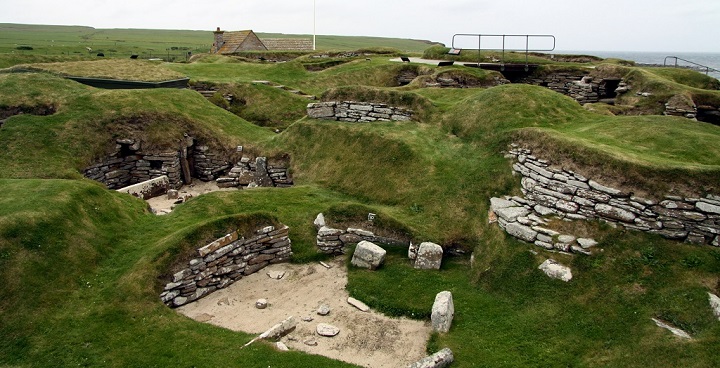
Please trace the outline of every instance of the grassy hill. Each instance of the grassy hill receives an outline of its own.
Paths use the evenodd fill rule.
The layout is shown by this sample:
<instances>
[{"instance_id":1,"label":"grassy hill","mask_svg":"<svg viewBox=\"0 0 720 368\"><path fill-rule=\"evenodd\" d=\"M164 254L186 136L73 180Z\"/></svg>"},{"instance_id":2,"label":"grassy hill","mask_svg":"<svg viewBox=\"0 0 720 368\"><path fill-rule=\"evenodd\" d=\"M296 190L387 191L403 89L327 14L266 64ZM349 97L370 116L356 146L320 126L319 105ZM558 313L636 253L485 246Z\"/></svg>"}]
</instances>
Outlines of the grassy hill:
<instances>
[{"instance_id":1,"label":"grassy hill","mask_svg":"<svg viewBox=\"0 0 720 368\"><path fill-rule=\"evenodd\" d=\"M0 366L144 366L342 367L348 364L296 352L279 353L263 342L238 350L251 336L192 321L165 307L159 299L161 278L180 254L230 229L270 220L290 225L295 263L326 259L316 251L312 220L319 211L352 217L372 211L420 241L433 241L465 252L465 256L447 257L440 272L414 271L405 256L407 249L390 249L386 265L374 272L351 268L347 289L354 296L386 314L427 319L435 293L452 290L457 314L451 332L430 337L428 351L451 347L457 360L452 367L499 366L720 367L720 325L708 307L707 292L720 292L720 252L716 249L676 243L651 235L612 228L602 223L552 223L559 228L596 238L602 251L590 257L552 254L510 238L486 220L490 197L519 193L519 184L503 154L510 142L520 142L552 160L638 191L675 190L689 195L720 191L720 127L667 116L614 116L586 110L571 99L540 87L521 85L457 89L425 88L418 83L398 88L397 75L410 67L421 76L471 72L473 78L492 80L492 72L393 63L385 56L362 57L319 71L306 70L303 59L282 63L249 62L211 55L189 64L160 64L156 66L232 92L245 102L225 110L190 90L98 90L46 73L0 73L0 108L52 106L55 113L47 116L24 114L11 117L0 127L0 302ZM105 154L116 138L132 134L157 147L172 147L186 133L220 146L244 145L267 153L290 153L295 188L212 193L193 198L167 216L152 216L142 201L110 191L82 177L79 171ZM304 119L305 99L270 86L251 84L255 80L267 80L329 99L378 100L414 109L418 121L348 124ZM719 92L706 89L701 77L665 70L654 73L629 66L622 70L644 88L717 97ZM116 38L147 45L162 41L136 33L60 27L69 38L88 34L88 40ZM549 256L572 266L576 278L568 284L547 278L536 267ZM650 317L662 318L694 334L692 343L678 340L651 324ZM54 61L43 56L4 56L8 65ZM189 32L177 44L190 45L195 33ZM69 65L35 66L46 70ZM348 48L360 45L346 39ZM31 38L27 29L16 32Z\"/></svg>"}]
</instances>

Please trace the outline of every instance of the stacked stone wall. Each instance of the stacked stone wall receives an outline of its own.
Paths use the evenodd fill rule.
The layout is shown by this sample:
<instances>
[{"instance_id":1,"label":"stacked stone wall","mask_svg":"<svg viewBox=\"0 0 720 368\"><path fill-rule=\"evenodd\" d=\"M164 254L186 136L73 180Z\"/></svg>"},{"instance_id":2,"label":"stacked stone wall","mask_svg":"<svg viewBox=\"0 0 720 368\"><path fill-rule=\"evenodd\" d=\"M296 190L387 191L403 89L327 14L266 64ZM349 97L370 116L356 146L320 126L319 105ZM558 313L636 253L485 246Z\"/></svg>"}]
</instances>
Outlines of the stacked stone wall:
<instances>
[{"instance_id":1,"label":"stacked stone wall","mask_svg":"<svg viewBox=\"0 0 720 368\"><path fill-rule=\"evenodd\" d=\"M661 235L665 238L699 244L710 244L720 247L720 196L708 195L704 198L693 198L657 195L659 201L634 196L620 189L610 187L572 171L550 167L550 162L534 157L529 150L515 148L509 151L509 156L515 160L513 170L522 176L522 191L525 198L512 198L529 211L520 217L527 218L529 213L533 216L555 216L570 220L602 220L617 226ZM500 226L525 241L534 242L538 240L538 232L530 226L521 222L511 222L499 217Z\"/></svg>"},{"instance_id":2,"label":"stacked stone wall","mask_svg":"<svg viewBox=\"0 0 720 368\"><path fill-rule=\"evenodd\" d=\"M392 121L407 121L412 120L413 111L397 107L392 107L385 104L364 102L345 101L343 102L328 102L310 103L307 107L307 113L309 117L319 119L333 120L347 122L359 122Z\"/></svg>"},{"instance_id":3,"label":"stacked stone wall","mask_svg":"<svg viewBox=\"0 0 720 368\"><path fill-rule=\"evenodd\" d=\"M554 91L565 95L571 97L581 104L601 102L614 102L612 97L606 97L628 92L627 84L621 81L617 83L618 87L611 91L608 89L608 80L602 78L596 79L589 76L590 72L579 71L575 73L566 72L554 73L542 77L532 76L520 80L519 83L522 83L546 87ZM610 79L614 82L618 79Z\"/></svg>"},{"instance_id":4,"label":"stacked stone wall","mask_svg":"<svg viewBox=\"0 0 720 368\"><path fill-rule=\"evenodd\" d=\"M347 246L365 241L373 243L377 243L389 245L405 246L406 242L396 239L375 235L373 232L357 228L337 229L328 227L325 222L324 214L319 214L314 221L314 225L318 231L316 239L318 248L322 253L331 254L344 254Z\"/></svg>"},{"instance_id":5,"label":"stacked stone wall","mask_svg":"<svg viewBox=\"0 0 720 368\"><path fill-rule=\"evenodd\" d=\"M255 232L255 236L246 239L235 232L229 234L197 249L195 256L180 270L173 275L171 281L167 283L160 297L165 304L171 307L178 307L202 298L217 290L225 288L243 277L257 272L269 265L288 261L292 255L291 242L288 236L289 229L286 225L278 229L272 226L268 226Z\"/></svg>"},{"instance_id":6,"label":"stacked stone wall","mask_svg":"<svg viewBox=\"0 0 720 368\"><path fill-rule=\"evenodd\" d=\"M247 154L233 164L233 158L239 156L242 149L238 147L237 156L233 154L214 152L210 147L202 145L193 145L193 140L189 138L187 146L178 151L171 152L147 153L142 151L140 142L130 139L118 139L115 150L100 162L86 168L83 172L85 177L104 183L110 189L118 189L144 182L164 176L168 176L170 188L178 189L193 177L206 181L217 180L219 187L289 187L294 184L289 171L289 157L284 156L272 158L258 157Z\"/></svg>"}]
</instances>

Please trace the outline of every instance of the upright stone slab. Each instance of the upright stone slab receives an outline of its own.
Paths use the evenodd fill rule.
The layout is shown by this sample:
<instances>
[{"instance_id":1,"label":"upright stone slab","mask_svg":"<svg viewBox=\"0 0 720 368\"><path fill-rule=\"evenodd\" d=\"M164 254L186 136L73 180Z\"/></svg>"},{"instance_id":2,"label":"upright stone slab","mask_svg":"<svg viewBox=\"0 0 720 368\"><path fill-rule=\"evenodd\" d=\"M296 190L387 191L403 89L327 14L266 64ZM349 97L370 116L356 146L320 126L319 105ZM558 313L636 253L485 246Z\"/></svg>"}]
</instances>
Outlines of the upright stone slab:
<instances>
[{"instance_id":1,"label":"upright stone slab","mask_svg":"<svg viewBox=\"0 0 720 368\"><path fill-rule=\"evenodd\" d=\"M419 269L440 269L442 261L443 254L443 250L441 246L437 244L429 242L424 242L420 244L418 249L415 261L414 268Z\"/></svg>"},{"instance_id":2,"label":"upright stone slab","mask_svg":"<svg viewBox=\"0 0 720 368\"><path fill-rule=\"evenodd\" d=\"M373 243L366 241L361 241L356 248L351 261L351 264L357 267L366 268L373 270L377 269L384 261L387 252L382 248Z\"/></svg>"},{"instance_id":3,"label":"upright stone slab","mask_svg":"<svg viewBox=\"0 0 720 368\"><path fill-rule=\"evenodd\" d=\"M448 291L444 291L437 294L432 309L431 318L433 331L444 333L449 332L454 316L454 306L452 294Z\"/></svg>"},{"instance_id":4,"label":"upright stone slab","mask_svg":"<svg viewBox=\"0 0 720 368\"><path fill-rule=\"evenodd\" d=\"M256 184L261 187L273 187L274 185L269 175L267 167L267 157L256 157L256 170L254 175L254 179Z\"/></svg>"}]
</instances>

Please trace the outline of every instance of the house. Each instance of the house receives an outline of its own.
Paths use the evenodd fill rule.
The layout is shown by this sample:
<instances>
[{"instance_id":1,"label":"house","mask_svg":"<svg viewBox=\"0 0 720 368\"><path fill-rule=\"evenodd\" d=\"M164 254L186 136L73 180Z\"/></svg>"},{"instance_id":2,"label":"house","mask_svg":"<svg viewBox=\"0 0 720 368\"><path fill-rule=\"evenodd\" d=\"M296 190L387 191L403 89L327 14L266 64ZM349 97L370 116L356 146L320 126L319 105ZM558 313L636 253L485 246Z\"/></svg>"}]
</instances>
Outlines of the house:
<instances>
[{"instance_id":1,"label":"house","mask_svg":"<svg viewBox=\"0 0 720 368\"><path fill-rule=\"evenodd\" d=\"M229 54L246 51L313 51L313 44L311 39L293 38L277 38L261 39L251 30L237 31L229 32L223 31L218 27L214 34L214 42L210 53Z\"/></svg>"}]
</instances>

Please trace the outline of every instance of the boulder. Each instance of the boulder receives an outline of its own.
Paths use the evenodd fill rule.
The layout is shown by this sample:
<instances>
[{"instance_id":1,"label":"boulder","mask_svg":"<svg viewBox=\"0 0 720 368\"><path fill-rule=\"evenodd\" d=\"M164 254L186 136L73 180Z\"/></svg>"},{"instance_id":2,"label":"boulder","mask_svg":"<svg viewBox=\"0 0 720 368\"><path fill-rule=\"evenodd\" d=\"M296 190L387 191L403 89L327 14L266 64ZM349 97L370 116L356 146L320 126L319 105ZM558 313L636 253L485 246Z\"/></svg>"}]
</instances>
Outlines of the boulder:
<instances>
[{"instance_id":1,"label":"boulder","mask_svg":"<svg viewBox=\"0 0 720 368\"><path fill-rule=\"evenodd\" d=\"M414 268L419 269L440 269L442 261L443 254L443 250L441 246L437 244L429 242L424 242L420 244L415 261Z\"/></svg>"},{"instance_id":2,"label":"boulder","mask_svg":"<svg viewBox=\"0 0 720 368\"><path fill-rule=\"evenodd\" d=\"M382 248L373 243L367 241L363 241L358 244L352 257L351 264L357 267L366 268L373 270L377 269L384 261L387 252Z\"/></svg>"},{"instance_id":3,"label":"boulder","mask_svg":"<svg viewBox=\"0 0 720 368\"><path fill-rule=\"evenodd\" d=\"M432 309L431 318L433 331L444 333L449 332L454 316L454 307L452 294L448 291L444 291L437 294Z\"/></svg>"},{"instance_id":4,"label":"boulder","mask_svg":"<svg viewBox=\"0 0 720 368\"><path fill-rule=\"evenodd\" d=\"M451 350L446 348L411 365L407 368L441 368L448 367L454 360L453 354Z\"/></svg>"},{"instance_id":5,"label":"boulder","mask_svg":"<svg viewBox=\"0 0 720 368\"><path fill-rule=\"evenodd\" d=\"M317 334L321 336L328 337L333 337L339 334L340 330L340 329L332 325L322 323L317 325L316 330Z\"/></svg>"},{"instance_id":6,"label":"boulder","mask_svg":"<svg viewBox=\"0 0 720 368\"><path fill-rule=\"evenodd\" d=\"M567 282L572 279L572 272L570 268L561 264L554 260L549 259L539 266L539 269L543 271L546 275L552 278L561 280Z\"/></svg>"}]
</instances>

